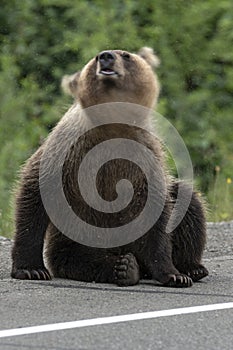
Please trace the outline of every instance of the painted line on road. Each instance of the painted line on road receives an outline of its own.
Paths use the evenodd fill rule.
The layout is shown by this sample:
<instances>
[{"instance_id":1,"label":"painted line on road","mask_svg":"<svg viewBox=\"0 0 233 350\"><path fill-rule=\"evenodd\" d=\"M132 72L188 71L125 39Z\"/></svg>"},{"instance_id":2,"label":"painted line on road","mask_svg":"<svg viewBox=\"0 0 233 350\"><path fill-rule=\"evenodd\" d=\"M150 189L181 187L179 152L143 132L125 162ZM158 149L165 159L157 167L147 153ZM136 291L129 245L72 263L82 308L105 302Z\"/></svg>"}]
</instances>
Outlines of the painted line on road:
<instances>
[{"instance_id":1,"label":"painted line on road","mask_svg":"<svg viewBox=\"0 0 233 350\"><path fill-rule=\"evenodd\" d=\"M132 321L141 320L151 319L163 317L181 315L188 314L229 309L233 308L233 301L228 303L224 303L205 305L198 306L156 311L130 314L114 316L80 320L68 322L58 323L43 325L26 327L13 329L1 330L0 333L0 338L9 337L39 333L78 328L109 324Z\"/></svg>"}]
</instances>

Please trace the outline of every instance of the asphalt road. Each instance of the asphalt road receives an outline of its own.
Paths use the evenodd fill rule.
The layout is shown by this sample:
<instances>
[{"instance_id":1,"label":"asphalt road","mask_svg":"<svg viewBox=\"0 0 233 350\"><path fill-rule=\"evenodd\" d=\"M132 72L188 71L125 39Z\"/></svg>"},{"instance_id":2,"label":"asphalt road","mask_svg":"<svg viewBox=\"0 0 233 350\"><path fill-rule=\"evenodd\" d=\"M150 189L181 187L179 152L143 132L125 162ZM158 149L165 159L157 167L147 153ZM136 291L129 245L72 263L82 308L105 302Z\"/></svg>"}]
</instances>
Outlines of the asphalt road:
<instances>
[{"instance_id":1,"label":"asphalt road","mask_svg":"<svg viewBox=\"0 0 233 350\"><path fill-rule=\"evenodd\" d=\"M21 281L9 279L10 265L10 258L9 253L12 242L0 239L0 335L2 330L12 329L31 326L44 325L81 320L98 319L99 324L94 320L94 325L74 326L78 328L57 330L0 338L0 350L52 349L61 350L135 349L178 349L186 350L233 349L233 304L227 304L230 308L222 310L205 311L205 306L214 304L233 303L233 223L209 224L208 235L208 242L204 257L204 262L211 274L202 281L187 289L178 289L166 288L146 282L133 287L121 288L113 285L86 283L68 280L55 279L51 281ZM152 318L113 323L103 324L102 317L143 313L162 310L161 315ZM187 307L203 306L203 310L192 314ZM168 310L182 308L170 316L165 316L164 310Z\"/></svg>"}]
</instances>

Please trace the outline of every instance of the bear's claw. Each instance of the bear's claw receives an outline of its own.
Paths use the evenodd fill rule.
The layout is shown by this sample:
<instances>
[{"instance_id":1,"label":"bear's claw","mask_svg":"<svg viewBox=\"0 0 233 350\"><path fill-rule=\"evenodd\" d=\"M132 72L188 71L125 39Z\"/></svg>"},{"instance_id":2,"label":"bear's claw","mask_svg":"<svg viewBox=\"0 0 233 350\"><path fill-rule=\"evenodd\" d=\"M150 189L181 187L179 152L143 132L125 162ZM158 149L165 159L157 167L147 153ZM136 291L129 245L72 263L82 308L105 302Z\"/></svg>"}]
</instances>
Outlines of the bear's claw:
<instances>
[{"instance_id":1,"label":"bear's claw","mask_svg":"<svg viewBox=\"0 0 233 350\"><path fill-rule=\"evenodd\" d=\"M170 273L168 282L167 282L162 285L169 287L173 287L184 288L191 287L193 283L192 279L188 276L183 274L171 274Z\"/></svg>"},{"instance_id":2,"label":"bear's claw","mask_svg":"<svg viewBox=\"0 0 233 350\"><path fill-rule=\"evenodd\" d=\"M40 268L38 269L19 269L12 271L11 276L16 279L20 279L25 280L23 279L30 280L51 280L51 277L49 271L45 268Z\"/></svg>"}]
</instances>

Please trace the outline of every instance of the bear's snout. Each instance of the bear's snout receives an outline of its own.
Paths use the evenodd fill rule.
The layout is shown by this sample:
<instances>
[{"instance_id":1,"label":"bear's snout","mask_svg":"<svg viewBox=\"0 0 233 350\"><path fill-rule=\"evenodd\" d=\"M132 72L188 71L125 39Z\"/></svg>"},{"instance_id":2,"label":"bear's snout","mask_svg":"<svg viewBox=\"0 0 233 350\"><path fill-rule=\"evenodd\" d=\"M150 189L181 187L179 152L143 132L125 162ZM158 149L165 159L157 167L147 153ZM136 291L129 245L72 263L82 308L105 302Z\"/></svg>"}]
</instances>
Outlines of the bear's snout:
<instances>
[{"instance_id":1,"label":"bear's snout","mask_svg":"<svg viewBox=\"0 0 233 350\"><path fill-rule=\"evenodd\" d=\"M108 68L108 66L113 64L116 59L116 56L114 52L110 51L103 51L97 56L97 60L100 62L101 68Z\"/></svg>"},{"instance_id":2,"label":"bear's snout","mask_svg":"<svg viewBox=\"0 0 233 350\"><path fill-rule=\"evenodd\" d=\"M112 51L102 51L97 57L97 61L99 65L99 72L100 74L109 76L110 75L117 75L117 73L114 69L114 65L117 57L115 53Z\"/></svg>"}]
</instances>

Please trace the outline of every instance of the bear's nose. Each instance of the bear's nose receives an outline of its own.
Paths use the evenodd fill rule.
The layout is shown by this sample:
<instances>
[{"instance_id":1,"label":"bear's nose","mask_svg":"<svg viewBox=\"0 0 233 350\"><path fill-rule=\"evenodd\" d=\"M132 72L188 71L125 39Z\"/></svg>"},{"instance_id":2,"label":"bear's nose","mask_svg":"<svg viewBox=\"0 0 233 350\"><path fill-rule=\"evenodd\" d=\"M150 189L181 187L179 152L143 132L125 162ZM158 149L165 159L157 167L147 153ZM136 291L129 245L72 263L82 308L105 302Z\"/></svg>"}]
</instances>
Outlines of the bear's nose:
<instances>
[{"instance_id":1,"label":"bear's nose","mask_svg":"<svg viewBox=\"0 0 233 350\"><path fill-rule=\"evenodd\" d=\"M106 66L104 65L110 64L114 62L116 58L116 55L111 51L103 51L98 55L98 59L100 63L100 64Z\"/></svg>"}]
</instances>

